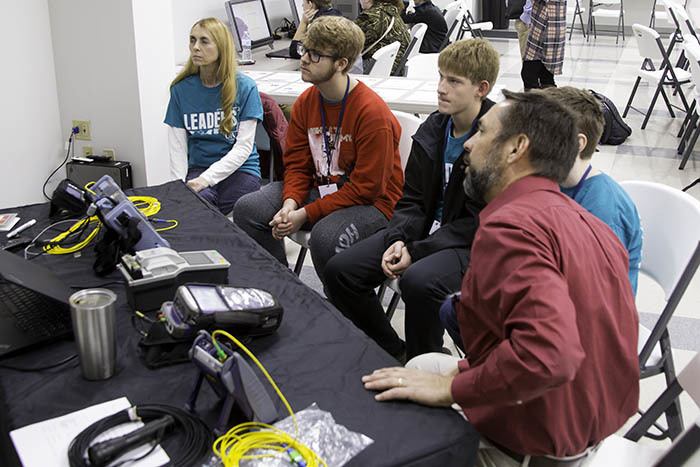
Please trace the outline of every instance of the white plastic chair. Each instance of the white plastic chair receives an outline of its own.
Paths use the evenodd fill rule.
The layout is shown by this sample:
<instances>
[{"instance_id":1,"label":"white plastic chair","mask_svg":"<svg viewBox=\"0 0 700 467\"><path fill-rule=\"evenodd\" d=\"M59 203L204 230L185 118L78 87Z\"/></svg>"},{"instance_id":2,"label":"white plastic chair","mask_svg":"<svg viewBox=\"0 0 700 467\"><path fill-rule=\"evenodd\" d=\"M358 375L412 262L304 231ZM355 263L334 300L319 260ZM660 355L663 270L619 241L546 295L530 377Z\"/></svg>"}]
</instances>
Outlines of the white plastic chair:
<instances>
[{"instance_id":1,"label":"white plastic chair","mask_svg":"<svg viewBox=\"0 0 700 467\"><path fill-rule=\"evenodd\" d=\"M665 0L653 0L652 8L651 11L649 27L655 28L656 22L658 20L666 21L669 25L674 26L673 22L666 7L666 3L669 3ZM682 4L678 4L685 8L688 0L684 0Z\"/></svg>"},{"instance_id":2,"label":"white plastic chair","mask_svg":"<svg viewBox=\"0 0 700 467\"><path fill-rule=\"evenodd\" d=\"M665 294L666 304L652 330L640 325L639 344L640 377L642 379L663 373L668 386L675 376L675 371L668 328L668 324L689 284L700 264L700 201L688 194L663 184L641 181L625 181L620 184L627 192L635 204L639 213L643 230L642 260L639 269L660 285ZM675 438L682 430L682 420L679 401L675 400L666 411L668 430L657 438L662 439L666 437Z\"/></svg>"},{"instance_id":3,"label":"white plastic chair","mask_svg":"<svg viewBox=\"0 0 700 467\"><path fill-rule=\"evenodd\" d=\"M410 35L411 39L416 39L415 43L408 56L407 60L419 54L421 46L428 28L427 24L423 23L418 23L413 26L410 31Z\"/></svg>"},{"instance_id":4,"label":"white plastic chair","mask_svg":"<svg viewBox=\"0 0 700 467\"><path fill-rule=\"evenodd\" d=\"M439 53L434 53L432 54L419 54L413 57L406 62L406 77L409 78L427 80L434 80L436 83L439 79L438 62Z\"/></svg>"},{"instance_id":5,"label":"white plastic chair","mask_svg":"<svg viewBox=\"0 0 700 467\"><path fill-rule=\"evenodd\" d=\"M625 40L624 23L624 9L623 0L599 0L601 1L590 0L589 5L589 10L590 12L588 24L588 37L590 40L590 33L592 28L594 37L597 39L596 18L617 18L618 20L616 32L616 45L619 41L619 35L622 34L623 41Z\"/></svg>"},{"instance_id":6,"label":"white plastic chair","mask_svg":"<svg viewBox=\"0 0 700 467\"><path fill-rule=\"evenodd\" d=\"M690 109L680 85L690 83L691 73L681 68L672 66L668 55L662 44L660 36L655 30L639 24L635 24L632 26L637 42L639 54L643 57L643 62L637 78L622 116L625 118L632 105L635 94L642 79L648 81L657 87L644 119L641 128L645 129L659 94L661 95L672 118L676 118L672 106L663 88L667 86L673 87L683 104L682 110L688 113ZM658 66L654 65L655 60Z\"/></svg>"},{"instance_id":7,"label":"white plastic chair","mask_svg":"<svg viewBox=\"0 0 700 467\"><path fill-rule=\"evenodd\" d=\"M395 41L375 51L372 57L375 61L368 75L374 77L382 78L389 77L397 54L401 45L399 41Z\"/></svg>"},{"instance_id":8,"label":"white plastic chair","mask_svg":"<svg viewBox=\"0 0 700 467\"><path fill-rule=\"evenodd\" d=\"M668 0L663 3L667 12L668 12L669 20L672 26L676 27L677 33L680 37L690 36L694 37L697 42L698 38L693 22L687 11L683 5L677 2Z\"/></svg>"},{"instance_id":9,"label":"white plastic chair","mask_svg":"<svg viewBox=\"0 0 700 467\"><path fill-rule=\"evenodd\" d=\"M401 136L399 142L399 150L402 170L404 170L408 160L412 143L412 137L422 122L420 119L408 113L392 110L401 127ZM306 254L308 250L311 235L311 231L300 230L287 237L301 246L295 265L294 271L297 276L300 274ZM398 290L398 284L395 289Z\"/></svg>"},{"instance_id":10,"label":"white plastic chair","mask_svg":"<svg viewBox=\"0 0 700 467\"><path fill-rule=\"evenodd\" d=\"M444 13L444 18L448 28L447 34L441 48L450 43L454 42L459 32L464 12L461 1L455 1L447 6Z\"/></svg>"},{"instance_id":11,"label":"white plastic chair","mask_svg":"<svg viewBox=\"0 0 700 467\"><path fill-rule=\"evenodd\" d=\"M666 449L646 444L641 444L636 442L651 426L660 415L664 412L670 401L677 400L678 395L683 391L687 392L700 408L700 354L696 354L673 381L669 387L654 403L645 414L628 432L624 438L618 435L612 435L605 439L595 454L588 467L648 467L661 465L666 466L697 466L700 462L700 456L697 452L700 448L700 419L693 423L683 435L676 440L670 448Z\"/></svg>"},{"instance_id":12,"label":"white plastic chair","mask_svg":"<svg viewBox=\"0 0 700 467\"><path fill-rule=\"evenodd\" d=\"M418 129L422 122L419 118L411 114L399 111L392 111L399 122L401 126L402 130L399 146L399 150L401 157L401 164L404 171L409 157L412 144L412 137ZM397 279L387 279L380 288L378 294L381 302L387 288L393 291L392 297L387 307L386 312L387 318L391 320L396 309L401 295L399 284Z\"/></svg>"},{"instance_id":13,"label":"white plastic chair","mask_svg":"<svg viewBox=\"0 0 700 467\"><path fill-rule=\"evenodd\" d=\"M694 102L691 106L691 112L688 116L682 130L681 140L678 147L678 154L682 154L682 158L679 169L683 170L692 152L700 134L700 130L698 109L700 109L700 44L693 36L687 35L684 38L684 51L688 61L691 74L691 80L694 85Z\"/></svg>"}]
</instances>

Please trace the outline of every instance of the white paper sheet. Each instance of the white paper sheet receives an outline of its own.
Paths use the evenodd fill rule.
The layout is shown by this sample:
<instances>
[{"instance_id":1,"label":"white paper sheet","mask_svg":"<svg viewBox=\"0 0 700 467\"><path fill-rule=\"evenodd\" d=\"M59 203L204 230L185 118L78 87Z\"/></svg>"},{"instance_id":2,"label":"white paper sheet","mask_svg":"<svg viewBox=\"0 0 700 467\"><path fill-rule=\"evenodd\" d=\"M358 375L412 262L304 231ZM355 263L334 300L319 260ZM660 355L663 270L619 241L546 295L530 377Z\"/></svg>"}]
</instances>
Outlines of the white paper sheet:
<instances>
[{"instance_id":1,"label":"white paper sheet","mask_svg":"<svg viewBox=\"0 0 700 467\"><path fill-rule=\"evenodd\" d=\"M390 89L411 90L419 88L422 88L423 82L418 80L414 80L406 78L399 78L389 78L382 82L378 84L373 88L378 89Z\"/></svg>"},{"instance_id":2,"label":"white paper sheet","mask_svg":"<svg viewBox=\"0 0 700 467\"><path fill-rule=\"evenodd\" d=\"M261 81L273 81L286 82L288 83L297 81L301 79L301 75L300 72L274 72L258 79Z\"/></svg>"},{"instance_id":3,"label":"white paper sheet","mask_svg":"<svg viewBox=\"0 0 700 467\"><path fill-rule=\"evenodd\" d=\"M120 411L129 408L131 404L126 397L117 399L89 407L69 414L33 424L11 431L10 436L21 461L24 467L69 467L67 454L68 447L73 438L94 422ZM163 449L158 445L150 455L129 465L141 467L156 467L166 464L170 459ZM104 440L133 430L144 424L136 421L129 429L124 426L116 427L117 431L105 435ZM126 454L125 458L136 458L144 454L150 449L151 445L144 445Z\"/></svg>"},{"instance_id":4,"label":"white paper sheet","mask_svg":"<svg viewBox=\"0 0 700 467\"><path fill-rule=\"evenodd\" d=\"M244 70L246 71L242 71L242 73L248 76L254 80L257 80L265 77L273 73L269 71L266 71Z\"/></svg>"}]
</instances>

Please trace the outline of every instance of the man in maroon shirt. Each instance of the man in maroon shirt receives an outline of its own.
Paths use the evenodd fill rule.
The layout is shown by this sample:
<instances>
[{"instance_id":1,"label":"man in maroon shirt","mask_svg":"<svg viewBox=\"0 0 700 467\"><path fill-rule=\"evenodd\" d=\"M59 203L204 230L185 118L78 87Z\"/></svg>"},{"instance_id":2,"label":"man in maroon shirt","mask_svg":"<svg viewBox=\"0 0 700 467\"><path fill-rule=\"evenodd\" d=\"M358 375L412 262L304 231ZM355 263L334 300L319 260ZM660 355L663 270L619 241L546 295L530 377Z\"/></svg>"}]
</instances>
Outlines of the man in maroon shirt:
<instances>
[{"instance_id":1,"label":"man in maroon shirt","mask_svg":"<svg viewBox=\"0 0 700 467\"><path fill-rule=\"evenodd\" d=\"M560 191L557 184L567 176L577 154L577 130L569 111L545 95L504 92L506 99L480 119L478 132L465 143L467 168L464 186L469 195L488 203L479 216L480 224L472 248L471 262L464 279L457 313L467 358L460 361L445 355L440 361L433 353L417 357L404 368L384 368L362 378L367 389L377 391L376 400L405 399L432 406L448 406L457 402L470 422L485 438L479 451L477 465L517 465L529 457L529 466L580 465L592 447L619 429L636 410L639 396L637 345L638 319L627 274L628 254L614 233L603 223Z\"/></svg>"}]
</instances>

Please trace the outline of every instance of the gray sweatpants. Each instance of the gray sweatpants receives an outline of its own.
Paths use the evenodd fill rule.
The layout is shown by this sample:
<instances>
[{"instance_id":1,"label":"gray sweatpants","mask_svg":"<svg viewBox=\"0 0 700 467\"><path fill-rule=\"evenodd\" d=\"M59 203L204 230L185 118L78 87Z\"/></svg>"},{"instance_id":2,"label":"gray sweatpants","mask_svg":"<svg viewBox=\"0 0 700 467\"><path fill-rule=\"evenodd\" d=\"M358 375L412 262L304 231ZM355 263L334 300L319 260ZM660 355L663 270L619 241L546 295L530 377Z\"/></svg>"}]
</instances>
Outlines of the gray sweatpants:
<instances>
[{"instance_id":1,"label":"gray sweatpants","mask_svg":"<svg viewBox=\"0 0 700 467\"><path fill-rule=\"evenodd\" d=\"M335 254L387 226L388 220L380 210L373 206L350 206L333 212L313 224L307 223L301 229L311 231L310 244L310 252L317 275L322 279L326 263ZM282 263L287 265L283 242L273 239L269 222L282 206L282 182L274 182L264 186L258 191L247 194L241 197L236 204L233 211L233 221L258 243ZM320 196L317 188L312 188L306 204L313 202Z\"/></svg>"}]
</instances>

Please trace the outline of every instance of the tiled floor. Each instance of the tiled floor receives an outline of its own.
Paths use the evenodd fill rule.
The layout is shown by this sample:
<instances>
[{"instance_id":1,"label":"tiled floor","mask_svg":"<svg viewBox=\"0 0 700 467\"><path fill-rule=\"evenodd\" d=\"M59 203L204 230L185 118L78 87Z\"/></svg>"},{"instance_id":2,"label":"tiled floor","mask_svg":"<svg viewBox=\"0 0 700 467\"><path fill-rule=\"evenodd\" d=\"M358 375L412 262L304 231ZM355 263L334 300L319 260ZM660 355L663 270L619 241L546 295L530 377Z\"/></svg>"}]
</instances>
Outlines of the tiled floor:
<instances>
[{"instance_id":1,"label":"tiled floor","mask_svg":"<svg viewBox=\"0 0 700 467\"><path fill-rule=\"evenodd\" d=\"M678 142L676 137L684 114L678 111L676 119L671 118L660 99L646 129L641 131L642 115L631 110L625 121L634 129L631 137L621 146L601 146L592 163L617 180L644 180L663 183L678 189L686 186L700 176L700 149L691 157L684 171L677 170L680 160L675 150ZM622 114L641 63L635 40L630 38L616 46L614 37L600 37L595 41L586 42L578 32L567 44L564 74L556 79L558 85L567 85L593 89L612 99ZM672 321L670 329L676 368L681 369L700 348L700 274L697 274L687 291ZM517 40L501 39L490 39L501 55L501 68L497 88L521 90L519 50ZM660 287L647 277L640 277L637 300L642 322L653 324L655 318L662 310L665 300ZM641 381L641 407L647 407L665 387L662 376ZM686 425L699 417L700 411L685 393L681 402ZM308 254L302 278L317 291L321 289ZM645 111L653 90L642 84L635 98L634 105ZM392 322L399 333L403 334L403 304L400 304ZM295 263L298 247L289 241L288 255L290 263ZM700 184L690 190L690 194L700 199ZM446 334L445 341L448 346L452 344ZM680 105L678 98L672 98L673 102ZM649 439L643 442L658 443Z\"/></svg>"}]
</instances>

